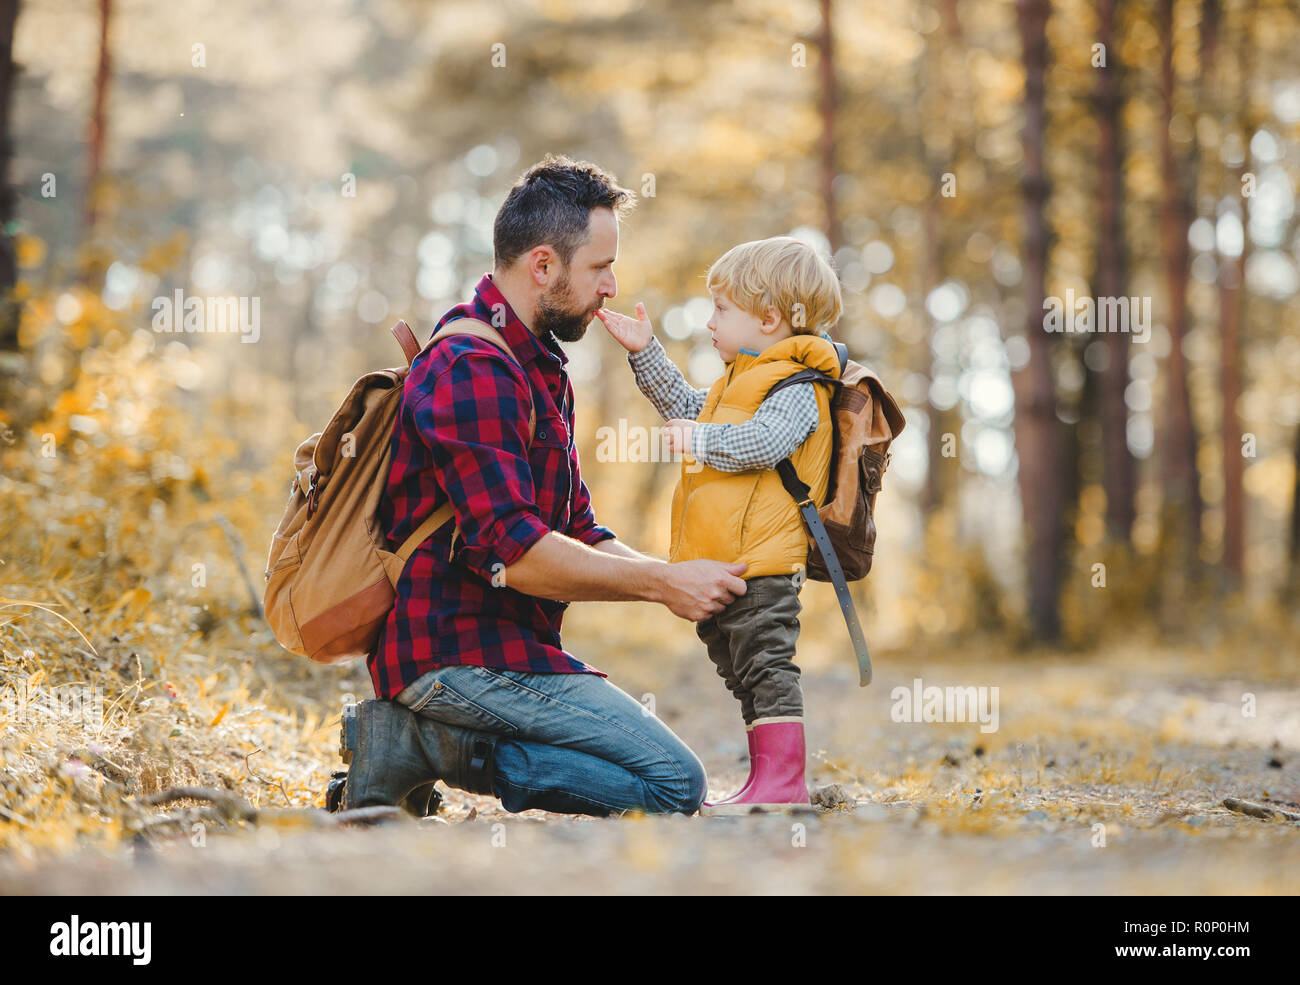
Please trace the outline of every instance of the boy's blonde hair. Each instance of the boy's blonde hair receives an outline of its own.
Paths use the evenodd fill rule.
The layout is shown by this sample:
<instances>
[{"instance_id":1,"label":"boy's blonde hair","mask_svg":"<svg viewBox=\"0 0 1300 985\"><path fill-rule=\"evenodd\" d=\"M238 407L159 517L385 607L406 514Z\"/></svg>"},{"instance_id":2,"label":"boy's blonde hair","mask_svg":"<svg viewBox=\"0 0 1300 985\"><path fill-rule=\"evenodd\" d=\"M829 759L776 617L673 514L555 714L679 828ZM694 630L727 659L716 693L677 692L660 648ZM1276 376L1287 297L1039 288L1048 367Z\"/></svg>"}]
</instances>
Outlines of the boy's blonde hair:
<instances>
[{"instance_id":1,"label":"boy's blonde hair","mask_svg":"<svg viewBox=\"0 0 1300 985\"><path fill-rule=\"evenodd\" d=\"M789 323L794 334L814 334L830 330L840 318L843 308L841 289L835 272L827 261L806 243L791 237L781 236L741 244L730 249L710 267L707 277L708 290L725 292L736 304L751 315L761 318L768 308L775 308Z\"/></svg>"}]
</instances>

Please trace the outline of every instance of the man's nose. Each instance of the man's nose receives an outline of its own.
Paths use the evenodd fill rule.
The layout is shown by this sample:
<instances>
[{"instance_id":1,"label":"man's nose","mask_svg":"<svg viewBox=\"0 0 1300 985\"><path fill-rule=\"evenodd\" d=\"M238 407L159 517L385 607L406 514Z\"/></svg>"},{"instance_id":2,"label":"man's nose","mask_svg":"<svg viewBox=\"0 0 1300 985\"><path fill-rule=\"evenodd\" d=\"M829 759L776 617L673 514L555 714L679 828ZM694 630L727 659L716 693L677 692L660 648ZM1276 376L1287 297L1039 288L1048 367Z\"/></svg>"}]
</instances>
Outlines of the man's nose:
<instances>
[{"instance_id":1,"label":"man's nose","mask_svg":"<svg viewBox=\"0 0 1300 985\"><path fill-rule=\"evenodd\" d=\"M611 270L603 281L599 289L599 293L605 297L612 298L617 295L617 282L615 276Z\"/></svg>"}]
</instances>

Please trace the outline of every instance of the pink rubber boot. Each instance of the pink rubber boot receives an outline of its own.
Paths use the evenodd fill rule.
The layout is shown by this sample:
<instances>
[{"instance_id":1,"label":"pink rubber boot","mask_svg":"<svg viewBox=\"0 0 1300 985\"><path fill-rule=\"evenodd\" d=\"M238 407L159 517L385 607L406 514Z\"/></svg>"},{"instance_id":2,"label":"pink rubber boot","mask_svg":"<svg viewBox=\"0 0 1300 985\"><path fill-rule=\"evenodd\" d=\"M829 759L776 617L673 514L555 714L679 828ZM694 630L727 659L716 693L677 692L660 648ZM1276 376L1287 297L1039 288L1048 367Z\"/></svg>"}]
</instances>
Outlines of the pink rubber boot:
<instances>
[{"instance_id":1,"label":"pink rubber boot","mask_svg":"<svg viewBox=\"0 0 1300 985\"><path fill-rule=\"evenodd\" d=\"M748 788L729 801L703 806L700 813L707 815L732 815L768 810L779 810L810 803L805 777L806 750L802 718L773 718L755 720L752 733L755 744L753 780Z\"/></svg>"},{"instance_id":2,"label":"pink rubber boot","mask_svg":"<svg viewBox=\"0 0 1300 985\"><path fill-rule=\"evenodd\" d=\"M740 789L735 793L719 801L713 802L705 802L704 807L712 807L722 803L730 803L748 791L753 782L755 774L755 755L756 749L753 725L746 726L748 748L750 763L750 769L748 777Z\"/></svg>"}]
</instances>

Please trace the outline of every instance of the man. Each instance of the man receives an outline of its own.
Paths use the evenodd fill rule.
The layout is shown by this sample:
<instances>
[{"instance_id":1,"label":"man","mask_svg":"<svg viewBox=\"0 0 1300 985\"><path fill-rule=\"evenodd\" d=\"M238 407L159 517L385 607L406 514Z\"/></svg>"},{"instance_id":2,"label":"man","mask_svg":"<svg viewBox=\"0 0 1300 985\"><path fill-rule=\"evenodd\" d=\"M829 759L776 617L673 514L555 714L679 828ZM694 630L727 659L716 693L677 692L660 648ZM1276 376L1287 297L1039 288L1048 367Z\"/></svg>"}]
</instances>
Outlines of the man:
<instances>
[{"instance_id":1,"label":"man","mask_svg":"<svg viewBox=\"0 0 1300 985\"><path fill-rule=\"evenodd\" d=\"M561 648L560 625L568 601L646 599L695 622L716 614L745 590L744 565L702 560L671 564L639 554L597 523L579 468L574 435L573 394L559 342L578 341L606 298L614 298L619 219L635 205L633 195L595 165L549 156L518 179L495 218L493 272L480 280L472 300L447 312L437 326L467 316L496 327L515 358L479 337L454 335L427 348L411 366L393 439L393 463L381 512L388 539L398 544L446 498L455 516L410 557L397 586L397 600L369 665L378 700L360 703L354 723L344 722L344 744L352 756L342 802L347 808L428 800L434 782L497 797L511 813L531 808L601 816L628 811L695 813L706 793L706 775L697 757L671 730L597 671ZM535 435L529 443L529 409L535 413Z\"/></svg>"}]
</instances>

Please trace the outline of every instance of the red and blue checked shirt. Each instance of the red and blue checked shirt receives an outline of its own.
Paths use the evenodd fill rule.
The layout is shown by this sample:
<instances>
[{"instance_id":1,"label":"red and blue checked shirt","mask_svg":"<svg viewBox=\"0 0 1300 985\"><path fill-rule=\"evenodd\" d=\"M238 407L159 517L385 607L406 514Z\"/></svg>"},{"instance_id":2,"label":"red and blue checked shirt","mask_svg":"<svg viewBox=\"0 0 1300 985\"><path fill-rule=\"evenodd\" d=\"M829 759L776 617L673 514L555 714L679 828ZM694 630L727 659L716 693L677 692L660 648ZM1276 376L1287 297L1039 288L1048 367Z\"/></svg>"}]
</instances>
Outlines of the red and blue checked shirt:
<instances>
[{"instance_id":1,"label":"red and blue checked shirt","mask_svg":"<svg viewBox=\"0 0 1300 985\"><path fill-rule=\"evenodd\" d=\"M368 663L377 697L391 698L432 668L453 663L528 672L603 674L563 650L559 631L566 603L525 595L502 583L504 571L550 529L591 545L616 535L596 522L587 487L581 478L574 437L573 390L566 371L567 357L552 336L540 339L520 321L487 274L476 287L474 299L447 312L435 329L466 315L497 326L519 363L488 342L468 336L453 336L425 348L411 365L392 439L392 464L380 509L380 520L391 543L399 544L435 509L449 499L462 536L452 546L454 525L450 520L412 553L396 586L396 601ZM527 446L530 399L536 410L536 433L530 451Z\"/></svg>"}]
</instances>

